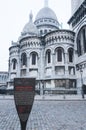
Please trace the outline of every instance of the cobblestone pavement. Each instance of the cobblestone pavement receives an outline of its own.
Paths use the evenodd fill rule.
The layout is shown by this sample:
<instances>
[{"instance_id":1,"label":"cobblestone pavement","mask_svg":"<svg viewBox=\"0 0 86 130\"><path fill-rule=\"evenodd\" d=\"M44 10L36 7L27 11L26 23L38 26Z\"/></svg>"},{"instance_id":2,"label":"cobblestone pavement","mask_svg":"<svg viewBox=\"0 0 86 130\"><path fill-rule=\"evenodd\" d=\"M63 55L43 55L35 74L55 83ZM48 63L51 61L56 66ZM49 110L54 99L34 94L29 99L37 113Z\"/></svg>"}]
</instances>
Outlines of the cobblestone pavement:
<instances>
[{"instance_id":1,"label":"cobblestone pavement","mask_svg":"<svg viewBox=\"0 0 86 130\"><path fill-rule=\"evenodd\" d=\"M86 101L34 101L33 107L30 115L29 118L27 125L27 130L86 130ZM0 100L0 130L20 130L20 124L15 107L14 102L14 100Z\"/></svg>"}]
</instances>

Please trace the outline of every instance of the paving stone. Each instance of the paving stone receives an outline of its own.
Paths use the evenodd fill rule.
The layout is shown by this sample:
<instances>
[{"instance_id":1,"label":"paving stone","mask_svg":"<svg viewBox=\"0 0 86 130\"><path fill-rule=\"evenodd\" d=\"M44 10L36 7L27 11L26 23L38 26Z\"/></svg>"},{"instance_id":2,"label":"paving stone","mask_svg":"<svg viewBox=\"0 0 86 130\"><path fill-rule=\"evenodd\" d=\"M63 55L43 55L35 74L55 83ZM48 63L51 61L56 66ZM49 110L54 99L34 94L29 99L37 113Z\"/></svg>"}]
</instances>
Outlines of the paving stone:
<instances>
[{"instance_id":1,"label":"paving stone","mask_svg":"<svg viewBox=\"0 0 86 130\"><path fill-rule=\"evenodd\" d=\"M33 106L32 110L29 117L27 124L27 129L25 130L86 130L86 101L82 100L82 101L48 101L39 101L35 100ZM5 100L0 100L0 130L21 130L20 125L19 119L17 114L14 102L14 100L7 100L3 99Z\"/></svg>"}]
</instances>

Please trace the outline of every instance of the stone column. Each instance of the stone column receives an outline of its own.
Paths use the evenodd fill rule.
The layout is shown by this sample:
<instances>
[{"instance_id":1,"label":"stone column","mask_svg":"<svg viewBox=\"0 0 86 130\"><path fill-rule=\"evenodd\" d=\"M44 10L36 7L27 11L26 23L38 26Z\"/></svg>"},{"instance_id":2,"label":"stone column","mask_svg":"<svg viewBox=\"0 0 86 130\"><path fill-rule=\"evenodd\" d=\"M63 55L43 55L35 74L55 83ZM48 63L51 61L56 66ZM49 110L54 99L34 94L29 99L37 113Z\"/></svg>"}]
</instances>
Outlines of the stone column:
<instances>
[{"instance_id":1,"label":"stone column","mask_svg":"<svg viewBox=\"0 0 86 130\"><path fill-rule=\"evenodd\" d=\"M69 53L65 52L65 75L67 76L69 71L68 70L68 54Z\"/></svg>"},{"instance_id":2,"label":"stone column","mask_svg":"<svg viewBox=\"0 0 86 130\"><path fill-rule=\"evenodd\" d=\"M55 75L55 53L53 51L51 55L52 59L52 73L51 77L54 77Z\"/></svg>"},{"instance_id":3,"label":"stone column","mask_svg":"<svg viewBox=\"0 0 86 130\"><path fill-rule=\"evenodd\" d=\"M54 80L51 80L51 88L55 88L55 85Z\"/></svg>"},{"instance_id":4,"label":"stone column","mask_svg":"<svg viewBox=\"0 0 86 130\"><path fill-rule=\"evenodd\" d=\"M26 76L29 76L29 66L30 60L30 56L28 54L27 59L27 67Z\"/></svg>"},{"instance_id":5,"label":"stone column","mask_svg":"<svg viewBox=\"0 0 86 130\"><path fill-rule=\"evenodd\" d=\"M80 95L81 95L81 89L82 91L81 84L81 78L78 78L77 81L77 94Z\"/></svg>"},{"instance_id":6,"label":"stone column","mask_svg":"<svg viewBox=\"0 0 86 130\"><path fill-rule=\"evenodd\" d=\"M44 49L42 45L42 49L40 51L40 76L42 77L39 77L43 79L45 76L45 72L44 74L45 68L45 58Z\"/></svg>"},{"instance_id":7,"label":"stone column","mask_svg":"<svg viewBox=\"0 0 86 130\"><path fill-rule=\"evenodd\" d=\"M44 81L40 81L40 95L43 95L44 85Z\"/></svg>"}]
</instances>

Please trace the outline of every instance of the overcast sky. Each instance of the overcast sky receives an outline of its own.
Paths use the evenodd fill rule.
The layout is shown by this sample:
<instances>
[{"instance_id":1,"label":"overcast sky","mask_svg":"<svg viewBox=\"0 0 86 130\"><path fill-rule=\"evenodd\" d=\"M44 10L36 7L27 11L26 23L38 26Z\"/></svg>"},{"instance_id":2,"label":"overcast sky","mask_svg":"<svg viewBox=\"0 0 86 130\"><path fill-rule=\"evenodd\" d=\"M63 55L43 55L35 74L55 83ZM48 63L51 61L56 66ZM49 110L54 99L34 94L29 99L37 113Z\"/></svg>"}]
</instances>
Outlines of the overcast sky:
<instances>
[{"instance_id":1,"label":"overcast sky","mask_svg":"<svg viewBox=\"0 0 86 130\"><path fill-rule=\"evenodd\" d=\"M43 7L44 7L44 0L0 0L0 71L7 71L8 69L9 50L9 48L11 45L11 41L12 41L16 42L18 39L20 35L25 24L28 22L29 18L29 14L31 11L32 9L33 16L33 20L34 20L39 10ZM49 0L48 4L51 9L56 13L57 18L59 22L59 23L63 23L63 27L64 29L68 29L69 27L67 24L67 22L69 19L71 15L71 0Z\"/></svg>"}]
</instances>

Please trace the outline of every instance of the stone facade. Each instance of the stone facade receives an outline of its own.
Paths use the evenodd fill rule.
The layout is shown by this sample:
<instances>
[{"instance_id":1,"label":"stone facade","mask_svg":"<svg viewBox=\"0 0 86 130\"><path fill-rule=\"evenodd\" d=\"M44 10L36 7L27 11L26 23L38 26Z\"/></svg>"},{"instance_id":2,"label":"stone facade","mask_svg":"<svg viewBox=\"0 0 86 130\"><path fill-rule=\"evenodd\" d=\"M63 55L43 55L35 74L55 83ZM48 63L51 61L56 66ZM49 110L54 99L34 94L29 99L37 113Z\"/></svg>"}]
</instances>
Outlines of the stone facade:
<instances>
[{"instance_id":1,"label":"stone facade","mask_svg":"<svg viewBox=\"0 0 86 130\"><path fill-rule=\"evenodd\" d=\"M84 0L71 0L71 10L72 14L74 14L80 6Z\"/></svg>"},{"instance_id":2,"label":"stone facade","mask_svg":"<svg viewBox=\"0 0 86 130\"><path fill-rule=\"evenodd\" d=\"M86 2L84 0L83 5L81 4L81 8L77 10L80 13L75 12L74 16L71 17L68 23L72 29L71 30L61 29L60 30L60 25L54 12L47 6L46 6L39 11L36 17L34 23L32 19L33 17L32 12L30 15L29 22L25 25L21 34L21 35L16 43L12 42L12 46L9 49L9 75L8 88L9 88L14 85L13 84L13 79L16 77L35 77L36 79L36 90L41 92L41 94L46 93L62 93L60 94L67 93L80 93L81 91L80 90L82 89L76 89L81 87L80 72L78 71L77 66L81 65L82 63L85 64L85 50L81 53L78 45L78 49L77 47L77 39L81 40L80 39L76 36L80 37L81 35L82 30L84 30L84 35L82 39L83 43L82 51L83 51L86 41L86 8L84 8L84 6ZM84 83L86 81L85 77L85 73L84 76L84 80L83 78ZM79 16L79 20L77 20L78 18ZM85 44L84 42L85 39ZM80 53L81 55L78 54Z\"/></svg>"},{"instance_id":3,"label":"stone facade","mask_svg":"<svg viewBox=\"0 0 86 130\"><path fill-rule=\"evenodd\" d=\"M82 89L82 87L81 89L82 84L86 85L86 69L85 65L86 67L86 0L83 0L79 2L80 7L77 9L77 12L76 10L70 19L69 22L68 22L72 29L75 33L75 47L74 45L75 53L75 60L76 70L77 86L78 90L77 88L78 91L76 92L81 93ZM85 85L85 90L86 88L86 87Z\"/></svg>"}]
</instances>

